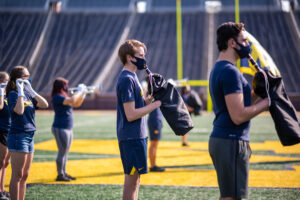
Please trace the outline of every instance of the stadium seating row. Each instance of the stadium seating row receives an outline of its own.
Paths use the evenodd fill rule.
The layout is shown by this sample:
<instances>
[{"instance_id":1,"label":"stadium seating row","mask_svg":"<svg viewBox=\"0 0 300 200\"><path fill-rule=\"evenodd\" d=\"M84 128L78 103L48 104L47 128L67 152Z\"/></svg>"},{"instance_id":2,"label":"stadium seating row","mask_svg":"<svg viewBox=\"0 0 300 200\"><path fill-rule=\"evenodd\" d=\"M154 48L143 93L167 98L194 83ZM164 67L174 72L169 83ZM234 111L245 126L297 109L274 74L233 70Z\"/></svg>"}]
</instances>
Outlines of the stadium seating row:
<instances>
[{"instance_id":1,"label":"stadium seating row","mask_svg":"<svg viewBox=\"0 0 300 200\"><path fill-rule=\"evenodd\" d=\"M56 76L62 76L70 80L71 87L79 83L92 84L95 80L116 46L127 22L130 13L61 13L53 15L50 25L40 52L34 65L29 67L32 74L33 84L37 91L46 94L50 93L52 81ZM257 38L270 54L279 68L284 79L288 92L300 92L300 86L297 81L300 76L300 53L288 24L287 14L280 11L263 12L258 10L257 12L241 12L241 21L245 23L248 31ZM150 69L163 75L167 78L177 79L176 22L176 16L174 12L155 12L136 15L128 37L137 39L142 41L147 45L149 50L147 56ZM28 12L2 12L0 16L6 20L2 27L4 38L2 43L1 68L8 71L15 65L19 64L28 65L29 61L46 19L46 13ZM207 73L203 73L203 69L207 68L207 22L208 14L201 11L196 12L184 12L182 16L183 31L182 35L183 55L183 76L193 80L207 78ZM105 82L104 93L113 93L115 89L115 79L121 69L121 63L117 61ZM214 14L215 27L225 21L234 21L234 12L221 12ZM214 58L217 58L217 49L214 41ZM146 73L137 73L142 80ZM300 22L300 13L296 11L296 17Z\"/></svg>"},{"instance_id":2,"label":"stadium seating row","mask_svg":"<svg viewBox=\"0 0 300 200\"><path fill-rule=\"evenodd\" d=\"M70 81L71 87L83 82L88 85L92 84L101 71L101 69L110 56L114 47L118 41L127 20L128 14L82 14L84 13L76 14L64 13L66 14L61 14L55 15L49 28L50 31L32 71L34 85L37 90L43 93L50 93L49 89L55 77L60 76L65 77Z\"/></svg>"},{"instance_id":3,"label":"stadium seating row","mask_svg":"<svg viewBox=\"0 0 300 200\"><path fill-rule=\"evenodd\" d=\"M0 63L1 69L6 69L8 72L14 66L19 64L23 64L28 66L30 57L32 54L42 30L46 19L47 15L46 13L41 13L33 12L29 13L11 12L0 12L1 26L1 56Z\"/></svg>"},{"instance_id":4,"label":"stadium seating row","mask_svg":"<svg viewBox=\"0 0 300 200\"><path fill-rule=\"evenodd\" d=\"M89 0L61 0L61 2L65 3L65 9L82 9L80 10L89 9L109 9L107 8L116 9L121 9L128 10L132 2L136 2L129 0ZM48 8L46 4L50 1L44 0L28 0L24 1L18 0L0 0L0 8L38 8L43 9ZM250 0L244 1L244 0L239 2L240 6L245 8L254 7L280 7L280 1L274 0ZM166 9L175 8L176 4L176 0L143 0L150 4L150 8L154 10L157 9ZM183 9L186 8L204 8L206 0L181 0ZM223 0L219 2L221 2L223 7L234 7L234 1L230 0ZM298 4L295 6L300 5L300 0L297 0Z\"/></svg>"}]
</instances>

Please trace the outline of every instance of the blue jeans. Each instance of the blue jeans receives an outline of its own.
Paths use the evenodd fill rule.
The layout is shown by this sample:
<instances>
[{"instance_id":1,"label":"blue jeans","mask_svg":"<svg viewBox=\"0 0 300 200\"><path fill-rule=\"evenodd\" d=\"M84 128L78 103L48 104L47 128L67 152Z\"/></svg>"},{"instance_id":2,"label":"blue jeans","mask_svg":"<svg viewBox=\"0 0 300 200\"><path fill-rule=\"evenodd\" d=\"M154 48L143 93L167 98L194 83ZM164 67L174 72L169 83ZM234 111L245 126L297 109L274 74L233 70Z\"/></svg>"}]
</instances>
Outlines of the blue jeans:
<instances>
[{"instance_id":1,"label":"blue jeans","mask_svg":"<svg viewBox=\"0 0 300 200\"><path fill-rule=\"evenodd\" d=\"M7 144L9 152L16 152L33 153L34 151L34 141L33 136L34 138L34 132L29 132L27 133L20 133L8 134L7 139Z\"/></svg>"}]
</instances>

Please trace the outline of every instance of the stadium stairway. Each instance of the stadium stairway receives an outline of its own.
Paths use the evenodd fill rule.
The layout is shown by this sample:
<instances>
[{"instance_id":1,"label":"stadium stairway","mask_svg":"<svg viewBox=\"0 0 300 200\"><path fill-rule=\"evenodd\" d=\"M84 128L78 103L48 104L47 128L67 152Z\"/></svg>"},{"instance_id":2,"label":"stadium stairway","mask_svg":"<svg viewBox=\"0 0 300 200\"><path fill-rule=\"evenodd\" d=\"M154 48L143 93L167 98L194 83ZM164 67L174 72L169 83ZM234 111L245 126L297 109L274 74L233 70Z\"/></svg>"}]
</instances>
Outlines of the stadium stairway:
<instances>
[{"instance_id":1,"label":"stadium stairway","mask_svg":"<svg viewBox=\"0 0 300 200\"><path fill-rule=\"evenodd\" d=\"M122 33L120 36L119 40L116 44L113 51L112 50L112 54L110 57L106 62L103 67L101 71L98 72L98 77L97 75L93 84L94 85L101 85L102 91L100 92L106 92L107 94L107 89L115 80L110 77L116 77L116 74L119 74L118 68L114 68L114 64L119 61L118 55L118 51L120 46L128 37L129 31L132 26L135 16L136 18L136 13L132 12L128 18L128 20Z\"/></svg>"}]
</instances>

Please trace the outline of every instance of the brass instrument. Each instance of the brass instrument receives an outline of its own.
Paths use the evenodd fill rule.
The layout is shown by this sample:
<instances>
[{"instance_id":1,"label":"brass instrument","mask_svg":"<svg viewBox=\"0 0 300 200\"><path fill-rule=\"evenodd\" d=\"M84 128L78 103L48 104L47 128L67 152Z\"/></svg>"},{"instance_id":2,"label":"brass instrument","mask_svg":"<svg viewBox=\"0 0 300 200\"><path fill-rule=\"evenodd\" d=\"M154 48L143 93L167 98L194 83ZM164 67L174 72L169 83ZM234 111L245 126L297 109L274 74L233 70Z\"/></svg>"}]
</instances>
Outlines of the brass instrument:
<instances>
[{"instance_id":1,"label":"brass instrument","mask_svg":"<svg viewBox=\"0 0 300 200\"><path fill-rule=\"evenodd\" d=\"M100 93L102 89L102 85L97 85L99 86L86 86L86 90L85 93L87 94ZM68 91L72 94L76 93L78 91L78 87L72 87L74 88L69 88Z\"/></svg>"}]
</instances>

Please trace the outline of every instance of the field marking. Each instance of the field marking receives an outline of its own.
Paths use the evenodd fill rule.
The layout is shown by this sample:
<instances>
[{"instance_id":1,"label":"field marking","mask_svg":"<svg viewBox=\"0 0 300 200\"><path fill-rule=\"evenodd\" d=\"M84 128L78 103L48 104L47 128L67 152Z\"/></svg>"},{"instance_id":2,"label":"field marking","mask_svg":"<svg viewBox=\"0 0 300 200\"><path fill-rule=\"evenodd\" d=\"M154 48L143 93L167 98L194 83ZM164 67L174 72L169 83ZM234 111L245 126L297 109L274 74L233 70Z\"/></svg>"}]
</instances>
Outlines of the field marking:
<instances>
[{"instance_id":1,"label":"field marking","mask_svg":"<svg viewBox=\"0 0 300 200\"><path fill-rule=\"evenodd\" d=\"M166 167L165 173L149 173L143 176L141 184L146 185L160 185L183 186L208 187L218 187L215 170L208 168L185 168L185 166L212 166L212 162L208 152L208 142L191 142L189 147L181 147L181 142L175 142L161 141L158 148L157 165ZM70 183L75 184L122 184L124 180L123 170L120 157L114 158L95 158L84 160L69 160L67 166L67 171L79 179ZM295 170L250 170L249 187L255 187L286 188L300 188L300 165L288 164ZM97 140L75 139L69 152L96 154L107 154L119 156L118 140ZM58 183L54 181L56 174L56 168L55 161L49 162L33 162L31 173L28 183L40 183L51 184ZM284 147L277 141L267 141L263 143L251 143L251 147L253 151L266 151L270 150L283 154L300 154L300 144L290 147ZM284 163L299 162L300 158L280 155L262 155L252 154L250 161L252 163ZM35 149L57 151L55 140L49 140L35 145ZM47 174L44 173L44 169L47 169ZM10 173L8 168L8 174Z\"/></svg>"},{"instance_id":2,"label":"field marking","mask_svg":"<svg viewBox=\"0 0 300 200\"><path fill-rule=\"evenodd\" d=\"M68 155L68 158L78 158L79 161L80 159L81 158L94 158L92 159L101 158L107 158L116 157L116 155L90 155L84 154L86 155ZM55 158L58 156L56 155L46 155L38 154L34 154L34 158Z\"/></svg>"}]
</instances>

